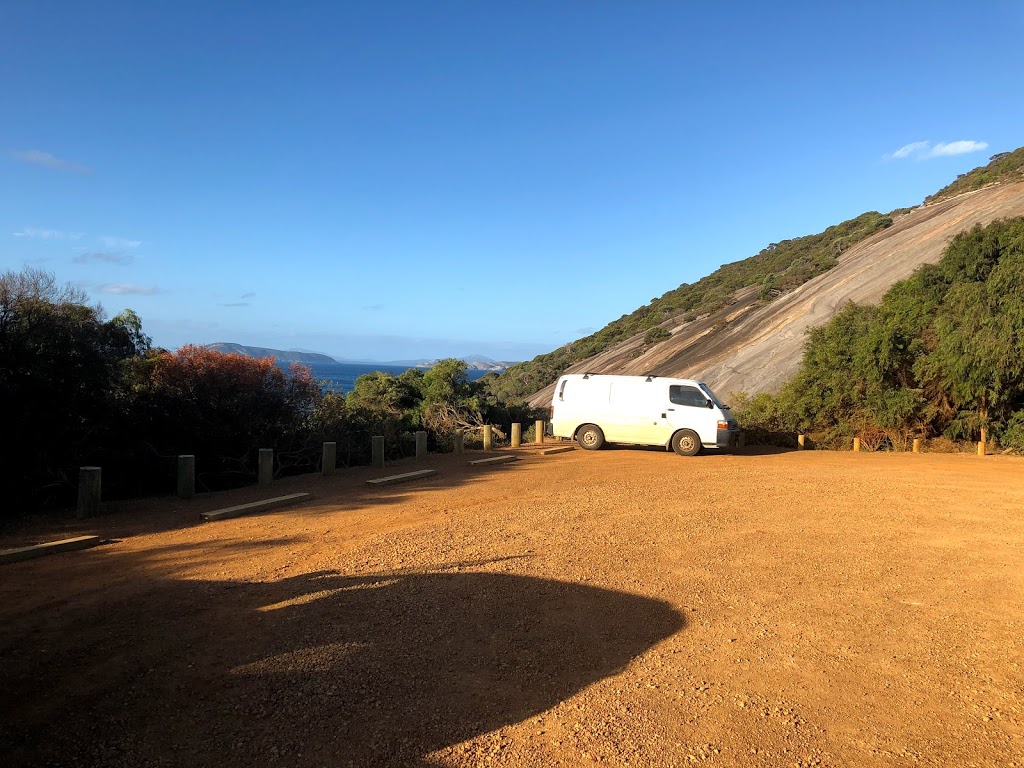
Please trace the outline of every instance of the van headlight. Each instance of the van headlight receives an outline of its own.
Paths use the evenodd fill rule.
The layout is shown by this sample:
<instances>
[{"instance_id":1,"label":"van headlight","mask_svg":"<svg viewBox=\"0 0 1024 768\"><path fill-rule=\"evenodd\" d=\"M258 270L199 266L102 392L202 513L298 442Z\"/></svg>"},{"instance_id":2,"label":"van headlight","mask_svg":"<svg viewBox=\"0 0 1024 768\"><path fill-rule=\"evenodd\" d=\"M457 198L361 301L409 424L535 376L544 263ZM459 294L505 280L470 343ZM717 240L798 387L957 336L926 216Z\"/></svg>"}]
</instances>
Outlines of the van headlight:
<instances>
[{"instance_id":1,"label":"van headlight","mask_svg":"<svg viewBox=\"0 0 1024 768\"><path fill-rule=\"evenodd\" d=\"M717 421L717 429L722 430L729 430L729 421Z\"/></svg>"}]
</instances>

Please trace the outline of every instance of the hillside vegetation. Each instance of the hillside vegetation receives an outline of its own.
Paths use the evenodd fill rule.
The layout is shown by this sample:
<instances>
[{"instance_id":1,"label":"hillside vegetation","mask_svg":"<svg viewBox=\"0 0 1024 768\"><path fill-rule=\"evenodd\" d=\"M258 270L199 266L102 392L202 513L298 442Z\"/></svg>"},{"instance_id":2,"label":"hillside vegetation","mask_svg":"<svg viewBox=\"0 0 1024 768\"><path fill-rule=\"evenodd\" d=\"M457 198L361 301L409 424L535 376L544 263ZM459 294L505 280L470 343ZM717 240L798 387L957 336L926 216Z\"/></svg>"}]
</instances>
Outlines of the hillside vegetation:
<instances>
[{"instance_id":1,"label":"hillside vegetation","mask_svg":"<svg viewBox=\"0 0 1024 768\"><path fill-rule=\"evenodd\" d=\"M850 436L860 435L871 449L885 442L904 449L912 438L940 436L953 440L979 439L984 429L1004 446L1024 451L1024 217L997 222L959 234L951 242L938 264L922 266L911 278L894 284L879 305L848 304L832 321L810 332L800 372L776 395L762 393L743 405L739 412L745 428L765 432L811 432L822 445L846 444Z\"/></svg>"},{"instance_id":2,"label":"hillside vegetation","mask_svg":"<svg viewBox=\"0 0 1024 768\"><path fill-rule=\"evenodd\" d=\"M851 246L892 224L892 217L872 211L828 228L820 233L770 244L755 256L725 265L693 284L683 284L631 313L610 323L598 332L528 361L512 366L490 385L497 396L507 402L520 402L552 382L572 364L593 356L642 331L649 331L651 343L667 337L667 332L654 330L669 318L679 316L685 321L714 312L726 305L737 290L758 285L761 298L767 300L795 288L836 265L838 257Z\"/></svg>"},{"instance_id":3,"label":"hillside vegetation","mask_svg":"<svg viewBox=\"0 0 1024 768\"><path fill-rule=\"evenodd\" d=\"M975 169L967 173L959 175L956 180L934 194L926 197L925 203L930 204L996 183L1024 180L1024 147L1010 152L999 153L991 157L989 164Z\"/></svg>"},{"instance_id":4,"label":"hillside vegetation","mask_svg":"<svg viewBox=\"0 0 1024 768\"><path fill-rule=\"evenodd\" d=\"M689 322L716 312L732 303L741 289L757 289L757 301L762 305L833 269L844 252L882 230L890 228L896 218L912 210L904 208L885 214L869 212L815 234L771 244L752 257L725 265L693 284L684 284L606 326L599 331L532 360L511 367L489 386L499 399L511 403L540 398L541 390L549 386L570 366L580 364L579 369L590 359L612 349L633 337L642 338L647 350L660 342L672 345L666 321ZM954 182L928 198L927 202L936 203L962 193L999 183L1024 180L1024 147L1014 151L994 155L988 164L961 176ZM620 362L608 367L607 361L598 370L609 372L623 370ZM649 369L668 376L663 365L653 361Z\"/></svg>"}]
</instances>

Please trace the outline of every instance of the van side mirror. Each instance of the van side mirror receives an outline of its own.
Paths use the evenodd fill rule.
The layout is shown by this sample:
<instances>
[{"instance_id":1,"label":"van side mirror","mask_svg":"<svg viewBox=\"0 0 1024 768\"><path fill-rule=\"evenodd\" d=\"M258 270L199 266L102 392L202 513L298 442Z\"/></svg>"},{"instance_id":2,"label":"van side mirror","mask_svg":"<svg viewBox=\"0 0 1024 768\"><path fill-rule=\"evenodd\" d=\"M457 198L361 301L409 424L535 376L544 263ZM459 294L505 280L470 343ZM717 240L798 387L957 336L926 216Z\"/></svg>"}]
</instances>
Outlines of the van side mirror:
<instances>
[{"instance_id":1,"label":"van side mirror","mask_svg":"<svg viewBox=\"0 0 1024 768\"><path fill-rule=\"evenodd\" d=\"M706 407L710 409L714 407L713 401L707 398L706 403Z\"/></svg>"}]
</instances>

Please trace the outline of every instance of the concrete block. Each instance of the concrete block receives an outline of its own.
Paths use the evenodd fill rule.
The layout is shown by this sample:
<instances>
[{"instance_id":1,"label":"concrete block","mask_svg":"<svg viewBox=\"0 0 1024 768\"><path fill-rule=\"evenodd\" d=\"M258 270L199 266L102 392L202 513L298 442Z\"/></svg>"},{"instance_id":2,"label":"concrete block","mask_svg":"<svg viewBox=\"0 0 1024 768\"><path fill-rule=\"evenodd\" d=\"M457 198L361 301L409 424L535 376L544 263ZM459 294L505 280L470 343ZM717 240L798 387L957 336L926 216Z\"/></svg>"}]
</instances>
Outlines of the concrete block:
<instances>
[{"instance_id":1,"label":"concrete block","mask_svg":"<svg viewBox=\"0 0 1024 768\"><path fill-rule=\"evenodd\" d=\"M437 474L437 470L421 470L407 473L369 480L366 483L376 485L384 485L405 482L417 479L431 475Z\"/></svg>"},{"instance_id":2,"label":"concrete block","mask_svg":"<svg viewBox=\"0 0 1024 768\"><path fill-rule=\"evenodd\" d=\"M211 521L232 518L263 511L280 508L286 506L308 500L313 496L309 493L296 493L288 495L203 513L200 515L206 520Z\"/></svg>"},{"instance_id":3,"label":"concrete block","mask_svg":"<svg viewBox=\"0 0 1024 768\"><path fill-rule=\"evenodd\" d=\"M482 465L497 464L515 461L517 457L507 454L481 459L479 459L468 462L471 465Z\"/></svg>"},{"instance_id":4,"label":"concrete block","mask_svg":"<svg viewBox=\"0 0 1024 768\"><path fill-rule=\"evenodd\" d=\"M563 446L545 449L540 451L540 455L550 455L562 453L571 451L575 450L575 446L568 445L570 446Z\"/></svg>"},{"instance_id":5,"label":"concrete block","mask_svg":"<svg viewBox=\"0 0 1024 768\"><path fill-rule=\"evenodd\" d=\"M93 535L87 535L73 538L44 543L32 546L0 551L0 563L18 562L61 552L76 550L97 546L101 543L100 537Z\"/></svg>"}]
</instances>

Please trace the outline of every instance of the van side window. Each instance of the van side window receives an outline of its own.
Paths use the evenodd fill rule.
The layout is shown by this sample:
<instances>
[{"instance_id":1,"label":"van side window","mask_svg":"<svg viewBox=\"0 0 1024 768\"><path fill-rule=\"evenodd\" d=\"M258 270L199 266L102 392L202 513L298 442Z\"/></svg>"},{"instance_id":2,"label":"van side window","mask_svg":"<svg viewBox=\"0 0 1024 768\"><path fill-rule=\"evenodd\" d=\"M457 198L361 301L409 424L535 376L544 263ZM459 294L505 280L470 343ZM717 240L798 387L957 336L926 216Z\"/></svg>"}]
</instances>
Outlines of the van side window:
<instances>
[{"instance_id":1,"label":"van side window","mask_svg":"<svg viewBox=\"0 0 1024 768\"><path fill-rule=\"evenodd\" d=\"M707 396L694 387L683 385L671 385L669 389L669 398L672 403L686 406L703 408L707 408Z\"/></svg>"},{"instance_id":2,"label":"van side window","mask_svg":"<svg viewBox=\"0 0 1024 768\"><path fill-rule=\"evenodd\" d=\"M559 400L564 400L564 394L566 386L569 380L563 380L560 387L559 392Z\"/></svg>"}]
</instances>

